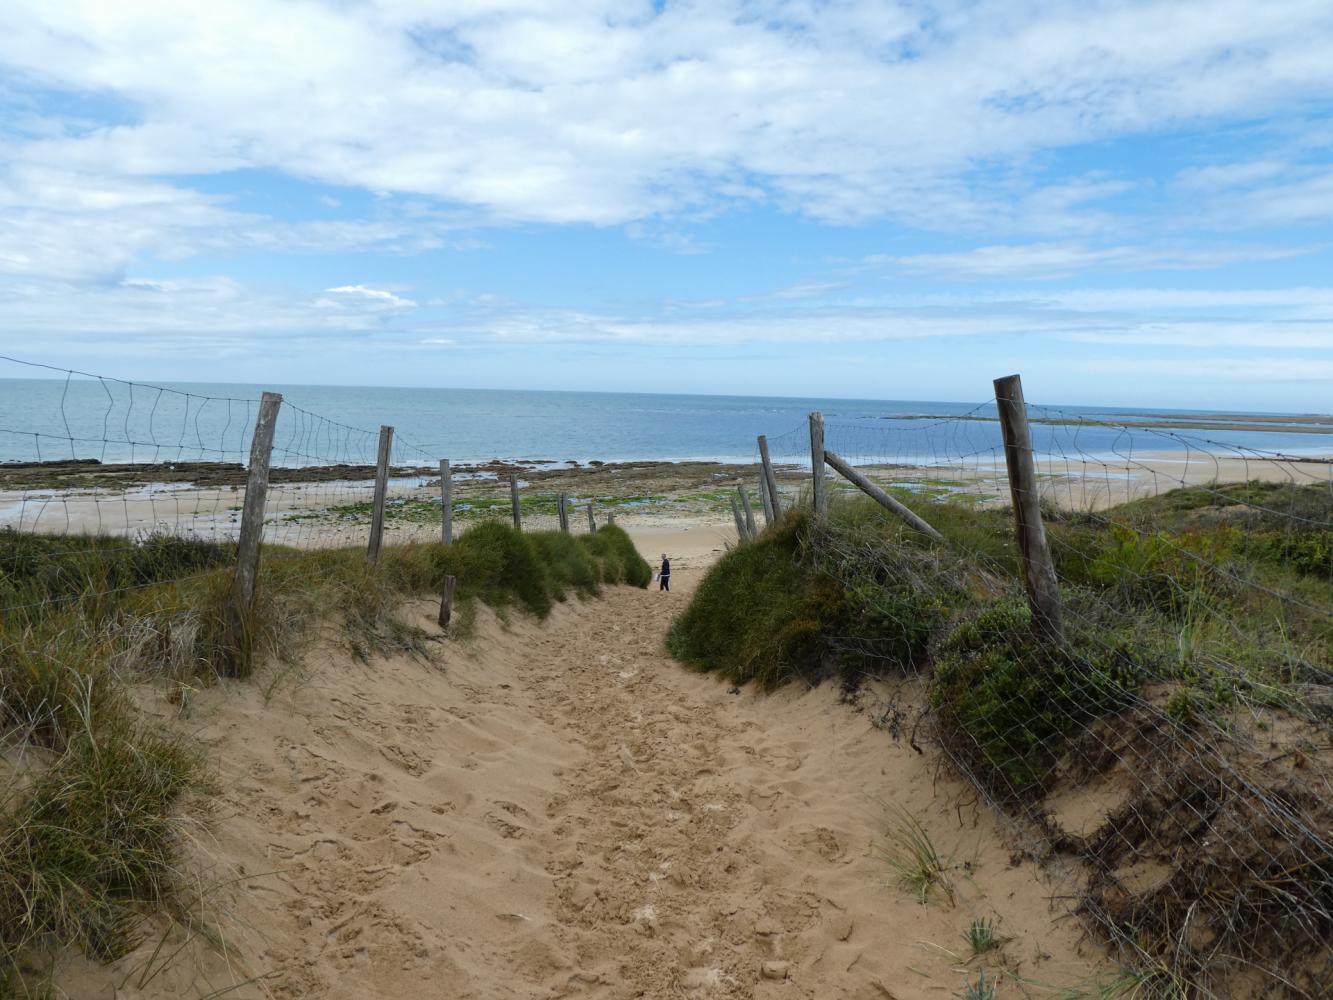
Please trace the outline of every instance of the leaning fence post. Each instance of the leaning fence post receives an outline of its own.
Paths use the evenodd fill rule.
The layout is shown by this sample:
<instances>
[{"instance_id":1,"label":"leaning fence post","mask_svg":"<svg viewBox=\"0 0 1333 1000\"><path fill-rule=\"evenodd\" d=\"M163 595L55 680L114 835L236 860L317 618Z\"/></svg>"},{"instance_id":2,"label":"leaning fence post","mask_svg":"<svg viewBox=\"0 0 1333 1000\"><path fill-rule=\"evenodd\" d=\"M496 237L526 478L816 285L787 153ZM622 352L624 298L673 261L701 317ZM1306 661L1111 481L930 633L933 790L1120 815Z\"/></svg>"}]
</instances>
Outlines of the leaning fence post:
<instances>
[{"instance_id":1,"label":"leaning fence post","mask_svg":"<svg viewBox=\"0 0 1333 1000\"><path fill-rule=\"evenodd\" d=\"M372 509L371 530L366 559L372 564L377 562L382 542L387 487L394 429L390 426L381 426L380 430Z\"/></svg>"},{"instance_id":2,"label":"leaning fence post","mask_svg":"<svg viewBox=\"0 0 1333 1000\"><path fill-rule=\"evenodd\" d=\"M812 496L814 513L818 516L824 513L827 505L825 476L824 447L824 425L822 413L817 411L809 414L812 473Z\"/></svg>"},{"instance_id":3,"label":"leaning fence post","mask_svg":"<svg viewBox=\"0 0 1333 1000\"><path fill-rule=\"evenodd\" d=\"M441 495L442 503L442 543L447 546L452 543L452 488L451 467L449 459L440 460Z\"/></svg>"},{"instance_id":4,"label":"leaning fence post","mask_svg":"<svg viewBox=\"0 0 1333 1000\"><path fill-rule=\"evenodd\" d=\"M782 514L781 505L775 476L769 454L768 444L765 435L758 435L758 442L763 472L768 491L769 503L771 507L773 520L779 520Z\"/></svg>"},{"instance_id":5,"label":"leaning fence post","mask_svg":"<svg viewBox=\"0 0 1333 1000\"><path fill-rule=\"evenodd\" d=\"M1002 432L1009 483L1023 568L1024 582L1036 629L1046 640L1058 644L1063 642L1062 612L1057 578L1045 534L1029 427L1020 376L1016 374L994 380L996 403Z\"/></svg>"},{"instance_id":6,"label":"leaning fence post","mask_svg":"<svg viewBox=\"0 0 1333 1000\"><path fill-rule=\"evenodd\" d=\"M231 631L228 672L237 677L249 672L252 648L249 621L255 596L259 555L274 433L282 396L276 393L263 392L254 430L239 534L230 627Z\"/></svg>"},{"instance_id":7,"label":"leaning fence post","mask_svg":"<svg viewBox=\"0 0 1333 1000\"><path fill-rule=\"evenodd\" d=\"M745 517L746 534L752 539L758 536L756 522L751 504L746 490L743 484L738 486L738 492L741 504Z\"/></svg>"},{"instance_id":8,"label":"leaning fence post","mask_svg":"<svg viewBox=\"0 0 1333 1000\"><path fill-rule=\"evenodd\" d=\"M522 521L518 483L516 475L511 474L509 478L512 518L514 529L522 531Z\"/></svg>"},{"instance_id":9,"label":"leaning fence post","mask_svg":"<svg viewBox=\"0 0 1333 1000\"><path fill-rule=\"evenodd\" d=\"M746 543L749 539L746 529L736 497L729 497L738 538L738 543Z\"/></svg>"}]
</instances>

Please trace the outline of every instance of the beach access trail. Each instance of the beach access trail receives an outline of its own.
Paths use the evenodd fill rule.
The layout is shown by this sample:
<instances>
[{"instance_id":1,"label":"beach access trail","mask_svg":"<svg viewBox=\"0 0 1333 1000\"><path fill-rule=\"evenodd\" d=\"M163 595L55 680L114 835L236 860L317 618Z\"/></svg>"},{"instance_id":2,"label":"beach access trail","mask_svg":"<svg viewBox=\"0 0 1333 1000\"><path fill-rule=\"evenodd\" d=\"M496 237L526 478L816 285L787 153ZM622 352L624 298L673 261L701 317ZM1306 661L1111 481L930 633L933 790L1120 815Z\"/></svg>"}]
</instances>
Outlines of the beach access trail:
<instances>
[{"instance_id":1,"label":"beach access trail","mask_svg":"<svg viewBox=\"0 0 1333 1000\"><path fill-rule=\"evenodd\" d=\"M1031 993L1090 982L1100 956L1029 862L1012 857L975 795L910 746L908 728L918 706L908 685L888 715L847 704L834 685L764 695L689 672L666 655L663 636L713 555L701 531L694 550L675 548L673 593L615 587L598 600L568 600L543 623L515 614L506 624L484 608L472 640L444 642L434 663L407 656L358 662L341 651L323 650L265 695L260 682L199 692L190 713L219 771L222 802L196 843L197 861L235 888L209 897L224 948L193 946L141 988L135 968L156 945L152 937L115 967L119 998L210 996L334 998L838 998L950 997L982 969L960 936L974 917L989 917L1007 942L983 960L1025 976ZM896 806L918 818L953 864L954 902L936 894L923 906L872 851ZM64 979L71 996L96 996L105 968L85 966ZM405 615L427 628L432 608L421 604Z\"/></svg>"}]
</instances>

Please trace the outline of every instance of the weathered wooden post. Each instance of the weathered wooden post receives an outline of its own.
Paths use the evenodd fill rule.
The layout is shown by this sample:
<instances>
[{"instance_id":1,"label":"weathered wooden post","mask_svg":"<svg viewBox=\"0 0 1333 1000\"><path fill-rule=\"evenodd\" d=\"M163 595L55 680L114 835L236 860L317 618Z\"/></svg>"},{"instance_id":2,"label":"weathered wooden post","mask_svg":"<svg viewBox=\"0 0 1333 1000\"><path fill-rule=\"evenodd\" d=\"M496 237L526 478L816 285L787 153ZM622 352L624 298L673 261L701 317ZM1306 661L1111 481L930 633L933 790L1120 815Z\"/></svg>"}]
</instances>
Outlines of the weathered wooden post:
<instances>
[{"instance_id":1,"label":"weathered wooden post","mask_svg":"<svg viewBox=\"0 0 1333 1000\"><path fill-rule=\"evenodd\" d=\"M374 490L372 506L371 529L366 559L372 564L377 562L382 543L388 479L394 429L390 426L381 426L380 430Z\"/></svg>"},{"instance_id":2,"label":"weathered wooden post","mask_svg":"<svg viewBox=\"0 0 1333 1000\"><path fill-rule=\"evenodd\" d=\"M263 392L254 430L242 512L229 625L230 645L226 658L227 672L235 677L250 673L252 651L252 635L249 625L255 596L261 539L274 433L282 398L279 393Z\"/></svg>"},{"instance_id":3,"label":"weathered wooden post","mask_svg":"<svg viewBox=\"0 0 1333 1000\"><path fill-rule=\"evenodd\" d=\"M442 543L447 546L452 544L452 485L450 461L446 459L440 461L441 494L442 502Z\"/></svg>"},{"instance_id":4,"label":"weathered wooden post","mask_svg":"<svg viewBox=\"0 0 1333 1000\"><path fill-rule=\"evenodd\" d=\"M756 522L752 507L746 490L743 484L738 486L738 492L745 517L746 530L749 537L753 539L758 535Z\"/></svg>"},{"instance_id":5,"label":"weathered wooden post","mask_svg":"<svg viewBox=\"0 0 1333 1000\"><path fill-rule=\"evenodd\" d=\"M768 444L765 435L758 435L758 442L764 478L767 486L769 502L772 510L772 516L774 521L780 520L782 513L781 503L775 475L769 454Z\"/></svg>"},{"instance_id":6,"label":"weathered wooden post","mask_svg":"<svg viewBox=\"0 0 1333 1000\"><path fill-rule=\"evenodd\" d=\"M738 543L746 543L749 539L745 524L743 520L737 499L734 496L730 498L730 503L738 538Z\"/></svg>"},{"instance_id":7,"label":"weathered wooden post","mask_svg":"<svg viewBox=\"0 0 1333 1000\"><path fill-rule=\"evenodd\" d=\"M825 459L828 464L877 502L901 518L914 528L939 541L943 541L940 533L907 507L895 499L835 453L825 450Z\"/></svg>"},{"instance_id":8,"label":"weathered wooden post","mask_svg":"<svg viewBox=\"0 0 1333 1000\"><path fill-rule=\"evenodd\" d=\"M613 510L608 513L607 519L607 523L612 526L614 526L616 522L615 519L615 511Z\"/></svg>"},{"instance_id":9,"label":"weathered wooden post","mask_svg":"<svg viewBox=\"0 0 1333 1000\"><path fill-rule=\"evenodd\" d=\"M589 533L591 534L595 533L597 529L595 520L594 507L593 503L590 501L587 505L587 514Z\"/></svg>"},{"instance_id":10,"label":"weathered wooden post","mask_svg":"<svg viewBox=\"0 0 1333 1000\"><path fill-rule=\"evenodd\" d=\"M440 611L439 610L438 623L439 627L443 629L449 626L452 614L452 607L456 585L456 578L452 575L446 575L443 582Z\"/></svg>"},{"instance_id":11,"label":"weathered wooden post","mask_svg":"<svg viewBox=\"0 0 1333 1000\"><path fill-rule=\"evenodd\" d=\"M812 500L815 516L821 516L826 512L827 506L824 452L824 425L822 413L817 411L809 415L812 472Z\"/></svg>"},{"instance_id":12,"label":"weathered wooden post","mask_svg":"<svg viewBox=\"0 0 1333 1000\"><path fill-rule=\"evenodd\" d=\"M759 478L759 488L761 503L763 510L766 526L772 525L775 520L768 490L766 478L761 467Z\"/></svg>"},{"instance_id":13,"label":"weathered wooden post","mask_svg":"<svg viewBox=\"0 0 1333 1000\"><path fill-rule=\"evenodd\" d=\"M1024 582L1037 633L1048 642L1060 645L1064 640L1061 604L1057 578L1045 534L1029 427L1020 376L1016 374L994 380L996 403L1002 432L1009 483L1023 568Z\"/></svg>"},{"instance_id":14,"label":"weathered wooden post","mask_svg":"<svg viewBox=\"0 0 1333 1000\"><path fill-rule=\"evenodd\" d=\"M512 516L513 525L516 530L522 531L522 521L518 483L516 475L511 474L509 478Z\"/></svg>"},{"instance_id":15,"label":"weathered wooden post","mask_svg":"<svg viewBox=\"0 0 1333 1000\"><path fill-rule=\"evenodd\" d=\"M558 522L559 530L567 533L569 529L567 501L566 494L562 493L557 494L558 514Z\"/></svg>"}]
</instances>

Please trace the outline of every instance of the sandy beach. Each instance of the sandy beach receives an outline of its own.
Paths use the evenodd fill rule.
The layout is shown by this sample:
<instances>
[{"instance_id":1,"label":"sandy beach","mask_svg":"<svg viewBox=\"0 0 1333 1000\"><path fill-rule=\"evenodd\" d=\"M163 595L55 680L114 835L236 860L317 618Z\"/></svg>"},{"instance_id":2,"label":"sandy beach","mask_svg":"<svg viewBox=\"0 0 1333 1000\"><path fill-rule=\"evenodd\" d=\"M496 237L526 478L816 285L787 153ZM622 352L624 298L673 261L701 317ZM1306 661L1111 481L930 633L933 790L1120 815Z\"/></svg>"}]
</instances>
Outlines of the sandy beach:
<instances>
[{"instance_id":1,"label":"sandy beach","mask_svg":"<svg viewBox=\"0 0 1333 1000\"><path fill-rule=\"evenodd\" d=\"M691 463L644 462L541 469L513 467L464 471L454 481L455 532L487 518L511 519L508 470L519 477L524 526L539 529L557 528L556 496L565 493L573 506L572 531L586 531L589 504L597 524L614 515L617 523L636 532L705 530L735 537L730 503L740 485L746 487L757 518L762 519L756 466ZM234 538L239 530L243 485L200 486L187 475L155 483L151 467L138 467L131 477L102 473L99 485L72 485L39 469L26 481L12 472L2 480L11 487L0 492L0 526L40 533L104 533L131 537L160 531L212 539ZM1097 510L1190 484L1254 481L1333 484L1333 458L1275 459L1235 455L1147 453L1116 458L1042 456L1037 463L1044 500L1065 510ZM266 510L265 541L299 547L362 546L368 536L373 482L313 476L302 482L300 470L284 470L285 474L270 485ZM937 466L864 464L859 469L882 486L939 500L988 505L1008 503L1008 486L1002 459L988 455L971 462ZM387 543L436 540L442 532L439 478L420 471L390 480L385 527ZM809 488L809 466L786 464L776 468L781 496L790 504ZM856 490L829 470L835 492Z\"/></svg>"}]
</instances>

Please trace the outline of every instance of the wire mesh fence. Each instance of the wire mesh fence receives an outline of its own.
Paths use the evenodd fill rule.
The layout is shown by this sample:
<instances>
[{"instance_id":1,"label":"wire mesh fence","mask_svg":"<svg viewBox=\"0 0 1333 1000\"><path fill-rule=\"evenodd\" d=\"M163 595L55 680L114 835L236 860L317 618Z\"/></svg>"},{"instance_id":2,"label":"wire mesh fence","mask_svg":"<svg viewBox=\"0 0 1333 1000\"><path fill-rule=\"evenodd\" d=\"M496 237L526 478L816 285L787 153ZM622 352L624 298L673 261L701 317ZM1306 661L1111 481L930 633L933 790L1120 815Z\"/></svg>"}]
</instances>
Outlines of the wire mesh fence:
<instances>
[{"instance_id":1,"label":"wire mesh fence","mask_svg":"<svg viewBox=\"0 0 1333 1000\"><path fill-rule=\"evenodd\" d=\"M1006 454L993 403L957 415L886 418L882 428L826 422L824 446L941 531L940 545L868 502L842 477L831 478L828 516L812 518L808 534L813 562L842 586L847 605L828 641L847 680L907 671L923 676L924 717L941 753L1007 821L1018 850L1047 862L1067 897L1148 996L1320 996L1333 993L1333 745L1333 460L1220 440L1237 418L1192 418L1187 428L1099 421L1050 407L1030 406L1031 455L1063 618L1062 642L1042 642L1025 583L1028 553L1015 535ZM809 503L812 461L807 427L767 439L788 502ZM1276 425L1279 418L1257 418L1239 437Z\"/></svg>"}]
</instances>

